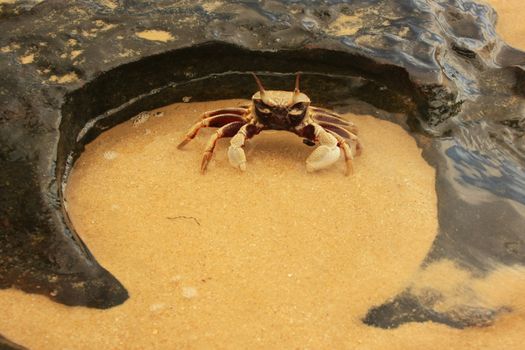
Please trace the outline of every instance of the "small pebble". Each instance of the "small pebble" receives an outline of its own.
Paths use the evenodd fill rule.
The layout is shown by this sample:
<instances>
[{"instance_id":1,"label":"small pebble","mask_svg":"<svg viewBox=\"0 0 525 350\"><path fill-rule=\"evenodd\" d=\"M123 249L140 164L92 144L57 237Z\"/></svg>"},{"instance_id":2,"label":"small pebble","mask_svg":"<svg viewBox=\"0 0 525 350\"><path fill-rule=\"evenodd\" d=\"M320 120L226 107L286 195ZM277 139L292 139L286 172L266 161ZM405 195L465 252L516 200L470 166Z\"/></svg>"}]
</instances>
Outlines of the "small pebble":
<instances>
[{"instance_id":1,"label":"small pebble","mask_svg":"<svg viewBox=\"0 0 525 350\"><path fill-rule=\"evenodd\" d=\"M182 276L180 275L176 275L172 277L171 280L173 282L177 283L181 281L182 280Z\"/></svg>"},{"instance_id":2,"label":"small pebble","mask_svg":"<svg viewBox=\"0 0 525 350\"><path fill-rule=\"evenodd\" d=\"M118 153L114 151L105 151L103 155L105 159L110 160L112 160L118 157Z\"/></svg>"},{"instance_id":3,"label":"small pebble","mask_svg":"<svg viewBox=\"0 0 525 350\"><path fill-rule=\"evenodd\" d=\"M156 312L161 310L165 308L166 305L163 303L157 303L150 305L149 311Z\"/></svg>"},{"instance_id":4,"label":"small pebble","mask_svg":"<svg viewBox=\"0 0 525 350\"><path fill-rule=\"evenodd\" d=\"M188 298L186 299L191 299L196 297L198 293L196 288L192 287L183 287L182 289L182 293L183 297Z\"/></svg>"},{"instance_id":5,"label":"small pebble","mask_svg":"<svg viewBox=\"0 0 525 350\"><path fill-rule=\"evenodd\" d=\"M143 124L150 118L151 114L148 112L141 112L136 116L131 119L133 127L137 127L142 124Z\"/></svg>"}]
</instances>

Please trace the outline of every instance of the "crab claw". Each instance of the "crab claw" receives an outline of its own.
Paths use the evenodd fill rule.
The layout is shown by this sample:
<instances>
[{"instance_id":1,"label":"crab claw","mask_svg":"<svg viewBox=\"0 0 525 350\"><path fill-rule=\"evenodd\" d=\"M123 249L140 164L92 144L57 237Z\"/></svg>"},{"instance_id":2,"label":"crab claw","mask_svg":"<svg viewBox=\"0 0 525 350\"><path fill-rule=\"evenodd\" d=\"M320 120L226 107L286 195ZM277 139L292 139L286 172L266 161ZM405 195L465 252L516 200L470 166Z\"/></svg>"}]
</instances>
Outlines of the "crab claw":
<instances>
[{"instance_id":1,"label":"crab claw","mask_svg":"<svg viewBox=\"0 0 525 350\"><path fill-rule=\"evenodd\" d=\"M308 172L312 172L323 169L327 168L335 163L339 159L340 155L340 150L337 145L331 146L325 145L321 145L314 150L306 160L306 168Z\"/></svg>"},{"instance_id":2,"label":"crab claw","mask_svg":"<svg viewBox=\"0 0 525 350\"><path fill-rule=\"evenodd\" d=\"M241 134L237 134L231 139L230 144L228 151L228 156L230 164L236 168L240 169L242 171L246 171L246 158L245 153L242 147L244 145L244 141L245 137Z\"/></svg>"},{"instance_id":3,"label":"crab claw","mask_svg":"<svg viewBox=\"0 0 525 350\"><path fill-rule=\"evenodd\" d=\"M246 158L244 150L242 148L234 146L230 146L228 150L228 156L230 164L236 168L240 169L241 171L245 171L246 169Z\"/></svg>"}]
</instances>

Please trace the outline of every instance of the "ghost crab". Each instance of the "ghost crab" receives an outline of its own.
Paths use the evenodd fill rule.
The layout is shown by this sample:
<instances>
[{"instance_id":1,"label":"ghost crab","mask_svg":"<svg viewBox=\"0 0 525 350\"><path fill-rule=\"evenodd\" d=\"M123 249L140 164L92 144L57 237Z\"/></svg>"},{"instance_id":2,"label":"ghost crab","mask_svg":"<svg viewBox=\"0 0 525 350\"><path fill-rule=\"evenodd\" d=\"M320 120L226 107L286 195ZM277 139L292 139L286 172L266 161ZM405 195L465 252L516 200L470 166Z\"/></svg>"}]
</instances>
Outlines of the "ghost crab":
<instances>
[{"instance_id":1,"label":"ghost crab","mask_svg":"<svg viewBox=\"0 0 525 350\"><path fill-rule=\"evenodd\" d=\"M306 160L306 170L310 172L326 168L334 164L339 158L342 150L346 163L346 175L352 174L353 169L352 162L354 155L359 155L363 149L357 135L357 129L355 125L343 119L335 112L322 108L310 105L310 98L299 90L300 73L296 75L295 87L294 91L265 90L258 77L252 73L259 89L252 97L252 104L249 106L226 108L206 112L201 115L201 121L194 124L178 147L180 149L194 138L203 127L217 127L217 131L210 137L204 152L201 164L201 172L204 173L211 158L217 142L221 138L231 137L228 153L229 163L243 172L246 168L246 157L243 148L246 141L264 130L286 130L302 137L305 144L312 146L319 142L319 145Z\"/></svg>"}]
</instances>

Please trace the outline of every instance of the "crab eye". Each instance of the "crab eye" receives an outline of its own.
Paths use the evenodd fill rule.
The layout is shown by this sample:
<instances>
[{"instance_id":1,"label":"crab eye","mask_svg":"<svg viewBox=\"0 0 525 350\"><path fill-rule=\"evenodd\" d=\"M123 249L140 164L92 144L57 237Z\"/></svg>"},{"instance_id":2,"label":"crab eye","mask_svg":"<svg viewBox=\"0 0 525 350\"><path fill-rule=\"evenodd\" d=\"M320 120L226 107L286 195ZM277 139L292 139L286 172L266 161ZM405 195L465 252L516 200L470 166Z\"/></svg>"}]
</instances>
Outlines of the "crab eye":
<instances>
[{"instance_id":1,"label":"crab eye","mask_svg":"<svg viewBox=\"0 0 525 350\"><path fill-rule=\"evenodd\" d=\"M294 105L293 105L291 109L289 110L289 114L298 115L303 113L305 108L303 107L305 107L303 103L298 103Z\"/></svg>"},{"instance_id":2,"label":"crab eye","mask_svg":"<svg viewBox=\"0 0 525 350\"><path fill-rule=\"evenodd\" d=\"M260 113L267 114L271 113L271 109L266 105L260 101L255 101L255 106L256 108Z\"/></svg>"},{"instance_id":3,"label":"crab eye","mask_svg":"<svg viewBox=\"0 0 525 350\"><path fill-rule=\"evenodd\" d=\"M263 107L257 107L257 108L260 112L264 114L268 114L272 112L271 111L269 108Z\"/></svg>"}]
</instances>

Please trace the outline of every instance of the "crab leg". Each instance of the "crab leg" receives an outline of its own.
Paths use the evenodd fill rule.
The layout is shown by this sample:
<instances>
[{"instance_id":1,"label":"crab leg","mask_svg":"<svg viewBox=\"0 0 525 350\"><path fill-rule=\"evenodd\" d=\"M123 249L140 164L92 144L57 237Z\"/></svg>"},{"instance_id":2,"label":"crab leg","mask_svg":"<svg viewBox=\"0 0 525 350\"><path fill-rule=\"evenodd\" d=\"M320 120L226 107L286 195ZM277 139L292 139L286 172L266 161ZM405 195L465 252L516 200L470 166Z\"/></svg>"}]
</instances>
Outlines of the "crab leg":
<instances>
[{"instance_id":1,"label":"crab leg","mask_svg":"<svg viewBox=\"0 0 525 350\"><path fill-rule=\"evenodd\" d=\"M343 154L345 158L346 166L346 170L345 175L347 176L353 173L353 163L352 165L353 156L352 151L350 147L343 137L342 137L338 134L334 132L329 130L328 132L334 136L337 140L337 145L343 152Z\"/></svg>"},{"instance_id":2,"label":"crab leg","mask_svg":"<svg viewBox=\"0 0 525 350\"><path fill-rule=\"evenodd\" d=\"M348 126L353 125L349 122L341 118L325 113L320 113L314 112L312 115L313 118L319 121L324 122L328 122L339 125Z\"/></svg>"},{"instance_id":3,"label":"crab leg","mask_svg":"<svg viewBox=\"0 0 525 350\"><path fill-rule=\"evenodd\" d=\"M231 137L237 134L240 128L247 123L244 120L242 121L235 121L227 124L218 129L210 138L206 146L201 163L201 172L204 173L211 158L217 142L220 138Z\"/></svg>"},{"instance_id":4,"label":"crab leg","mask_svg":"<svg viewBox=\"0 0 525 350\"><path fill-rule=\"evenodd\" d=\"M336 133L341 136L347 139L351 139L351 135L350 131L347 130L342 127L329 123L320 122L319 125L323 127L324 129L329 130Z\"/></svg>"},{"instance_id":5,"label":"crab leg","mask_svg":"<svg viewBox=\"0 0 525 350\"><path fill-rule=\"evenodd\" d=\"M355 144L355 155L357 156L361 155L362 151L362 145L359 139L356 135L349 131L340 127L332 125L321 123L319 124L328 131L335 135L337 134L337 135L349 140L353 143Z\"/></svg>"},{"instance_id":6,"label":"crab leg","mask_svg":"<svg viewBox=\"0 0 525 350\"><path fill-rule=\"evenodd\" d=\"M353 133L345 129L330 125L323 125L324 128L329 131L333 134L337 134L351 141L355 144L355 154L356 156L360 156L362 151L363 151L363 146L359 140L359 137Z\"/></svg>"},{"instance_id":7,"label":"crab leg","mask_svg":"<svg viewBox=\"0 0 525 350\"><path fill-rule=\"evenodd\" d=\"M323 108L315 106L309 106L310 110L315 114L325 115L326 116L330 116L337 119L343 123L349 124L353 125L353 123L344 119L340 114L328 109Z\"/></svg>"},{"instance_id":8,"label":"crab leg","mask_svg":"<svg viewBox=\"0 0 525 350\"><path fill-rule=\"evenodd\" d=\"M340 114L337 113L331 110L325 108L314 106L310 106L310 109L315 112L319 112L320 113L329 115L337 118L341 118Z\"/></svg>"},{"instance_id":9,"label":"crab leg","mask_svg":"<svg viewBox=\"0 0 525 350\"><path fill-rule=\"evenodd\" d=\"M346 139L348 139L355 143L356 147L356 155L358 156L361 154L362 150L362 146L360 142L358 137L353 133L341 127L334 125L326 123L319 123L323 128Z\"/></svg>"},{"instance_id":10,"label":"crab leg","mask_svg":"<svg viewBox=\"0 0 525 350\"><path fill-rule=\"evenodd\" d=\"M346 130L347 129L351 131L352 133L357 134L358 130L356 126L352 123L341 118L335 117L335 116L322 113L314 113L313 115L312 113L312 118L317 122L321 124L322 123L327 123L339 126L344 126Z\"/></svg>"},{"instance_id":11,"label":"crab leg","mask_svg":"<svg viewBox=\"0 0 525 350\"><path fill-rule=\"evenodd\" d=\"M243 116L236 114L229 114L225 113L209 117L208 117L194 124L191 129L187 133L183 141L181 141L177 148L180 149L194 138L201 129L207 127L221 127L227 124L234 122L246 122Z\"/></svg>"},{"instance_id":12,"label":"crab leg","mask_svg":"<svg viewBox=\"0 0 525 350\"><path fill-rule=\"evenodd\" d=\"M262 128L254 124L245 124L230 141L230 146L228 150L228 157L231 165L238 168L242 171L246 171L246 158L245 153L243 149L246 140L251 138L262 130Z\"/></svg>"},{"instance_id":13,"label":"crab leg","mask_svg":"<svg viewBox=\"0 0 525 350\"><path fill-rule=\"evenodd\" d=\"M215 116L225 114L234 114L243 116L243 115L247 114L248 110L248 107L244 107L243 106L239 107L227 108L218 109L206 112L201 115L200 119L204 119Z\"/></svg>"}]
</instances>

